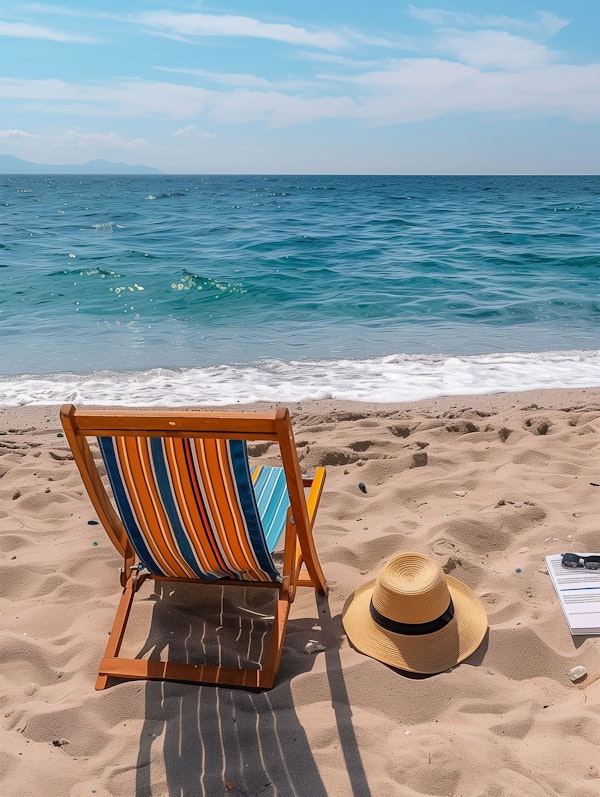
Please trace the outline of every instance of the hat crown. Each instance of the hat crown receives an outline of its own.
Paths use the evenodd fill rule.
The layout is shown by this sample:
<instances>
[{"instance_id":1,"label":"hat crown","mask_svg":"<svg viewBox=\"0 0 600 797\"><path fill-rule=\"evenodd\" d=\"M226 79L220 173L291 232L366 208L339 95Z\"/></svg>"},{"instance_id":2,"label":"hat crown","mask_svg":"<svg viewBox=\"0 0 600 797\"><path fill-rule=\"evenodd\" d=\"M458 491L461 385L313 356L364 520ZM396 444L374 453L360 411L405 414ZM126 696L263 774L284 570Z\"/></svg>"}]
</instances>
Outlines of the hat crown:
<instances>
[{"instance_id":1,"label":"hat crown","mask_svg":"<svg viewBox=\"0 0 600 797\"><path fill-rule=\"evenodd\" d=\"M416 553L407 553L396 556L385 565L375 583L372 596L373 607L382 615L395 622L410 624L419 624L433 621L445 613L449 606L451 598L443 570L439 564L424 554Z\"/></svg>"}]
</instances>

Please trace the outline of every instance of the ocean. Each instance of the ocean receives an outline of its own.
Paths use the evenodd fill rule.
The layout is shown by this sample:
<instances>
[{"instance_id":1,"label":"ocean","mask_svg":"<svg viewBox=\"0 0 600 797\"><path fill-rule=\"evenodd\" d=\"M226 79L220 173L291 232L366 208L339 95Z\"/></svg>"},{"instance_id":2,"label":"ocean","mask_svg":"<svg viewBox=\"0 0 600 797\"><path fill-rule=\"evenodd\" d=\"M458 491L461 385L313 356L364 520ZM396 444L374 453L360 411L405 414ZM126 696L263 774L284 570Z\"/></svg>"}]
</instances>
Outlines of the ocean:
<instances>
[{"instance_id":1,"label":"ocean","mask_svg":"<svg viewBox=\"0 0 600 797\"><path fill-rule=\"evenodd\" d=\"M439 396L552 387L600 386L600 176L231 176L175 175L111 176L0 175L0 405L78 402L149 405L220 404L261 400L286 402L314 398L402 401Z\"/></svg>"}]
</instances>

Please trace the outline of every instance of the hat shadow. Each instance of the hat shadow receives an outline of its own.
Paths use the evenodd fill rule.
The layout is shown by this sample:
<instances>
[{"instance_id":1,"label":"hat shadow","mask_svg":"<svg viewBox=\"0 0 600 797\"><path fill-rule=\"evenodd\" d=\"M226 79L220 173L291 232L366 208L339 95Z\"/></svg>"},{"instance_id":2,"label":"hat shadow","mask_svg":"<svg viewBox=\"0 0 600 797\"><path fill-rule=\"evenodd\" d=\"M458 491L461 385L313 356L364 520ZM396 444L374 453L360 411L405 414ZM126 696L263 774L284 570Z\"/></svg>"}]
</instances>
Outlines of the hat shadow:
<instances>
[{"instance_id":1,"label":"hat shadow","mask_svg":"<svg viewBox=\"0 0 600 797\"><path fill-rule=\"evenodd\" d=\"M463 664L474 666L481 666L489 646L489 627L476 650L463 660L444 670L433 673L420 673L402 669L383 663L389 670L410 680L426 680L441 674L452 671Z\"/></svg>"}]
</instances>

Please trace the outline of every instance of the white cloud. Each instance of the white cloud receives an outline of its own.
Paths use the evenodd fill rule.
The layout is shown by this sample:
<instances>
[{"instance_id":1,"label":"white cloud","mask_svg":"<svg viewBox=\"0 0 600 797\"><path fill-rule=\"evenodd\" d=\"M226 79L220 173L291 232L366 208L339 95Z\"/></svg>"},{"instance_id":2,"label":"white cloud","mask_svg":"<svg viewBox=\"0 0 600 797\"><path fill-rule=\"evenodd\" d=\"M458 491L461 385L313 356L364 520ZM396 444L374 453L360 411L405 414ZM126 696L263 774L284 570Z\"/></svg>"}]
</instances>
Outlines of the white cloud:
<instances>
[{"instance_id":1,"label":"white cloud","mask_svg":"<svg viewBox=\"0 0 600 797\"><path fill-rule=\"evenodd\" d=\"M59 163L69 161L79 162L94 158L103 157L107 159L146 154L151 150L150 145L143 137L127 138L115 132L81 132L75 129L53 129L40 133L33 133L26 130L14 129L0 130L0 138L6 151L23 158L51 163Z\"/></svg>"},{"instance_id":2,"label":"white cloud","mask_svg":"<svg viewBox=\"0 0 600 797\"><path fill-rule=\"evenodd\" d=\"M64 133L59 135L54 138L54 143L72 149L84 149L107 148L121 150L138 150L146 146L146 141L142 138L130 139L126 139L115 133L83 133L73 130L69 130Z\"/></svg>"},{"instance_id":3,"label":"white cloud","mask_svg":"<svg viewBox=\"0 0 600 797\"><path fill-rule=\"evenodd\" d=\"M339 34L327 31L310 31L305 28L282 23L267 23L250 17L237 15L218 15L195 13L176 13L168 11L146 12L131 18L135 21L163 33L170 33L188 36L249 37L277 41L289 44L315 47L328 50L337 50L347 45L346 39Z\"/></svg>"},{"instance_id":4,"label":"white cloud","mask_svg":"<svg viewBox=\"0 0 600 797\"><path fill-rule=\"evenodd\" d=\"M52 147L58 146L73 149L83 149L99 147L126 150L134 150L144 147L147 143L143 138L127 139L116 133L104 133L100 132L90 133L82 133L75 130L68 130L43 136L20 129L6 129L0 131L0 139L16 141L33 141L44 140Z\"/></svg>"},{"instance_id":5,"label":"white cloud","mask_svg":"<svg viewBox=\"0 0 600 797\"><path fill-rule=\"evenodd\" d=\"M53 111L61 115L72 113L91 116L115 116L128 117L161 116L176 119L206 118L233 124L262 120L273 126L297 125L323 118L348 118L354 102L349 97L323 96L312 98L270 90L266 91L239 89L232 91L212 91L200 88L169 83L144 81L119 83L113 87L82 84L70 84L62 81L48 80L21 81L0 79L0 98L20 99L35 102L28 108L41 112Z\"/></svg>"},{"instance_id":6,"label":"white cloud","mask_svg":"<svg viewBox=\"0 0 600 797\"><path fill-rule=\"evenodd\" d=\"M223 86L229 86L237 88L252 88L264 90L297 91L295 92L311 91L315 90L315 82L311 79L297 80L286 79L270 80L254 74L242 73L213 72L208 70L184 68L154 67L156 71L174 74L181 74L199 78L205 83L211 83Z\"/></svg>"},{"instance_id":7,"label":"white cloud","mask_svg":"<svg viewBox=\"0 0 600 797\"><path fill-rule=\"evenodd\" d=\"M556 59L554 54L545 46L503 31L487 30L470 32L457 30L452 30L442 34L438 49L457 58L460 62L482 68L496 68L514 70L526 70L542 66Z\"/></svg>"},{"instance_id":8,"label":"white cloud","mask_svg":"<svg viewBox=\"0 0 600 797\"><path fill-rule=\"evenodd\" d=\"M210 116L221 123L238 124L263 120L273 127L283 127L303 124L322 119L347 119L354 116L354 102L350 97L344 96L319 97L314 99L284 94L280 92L256 92L245 90L239 90L229 93L224 93L214 97L211 105Z\"/></svg>"},{"instance_id":9,"label":"white cloud","mask_svg":"<svg viewBox=\"0 0 600 797\"><path fill-rule=\"evenodd\" d=\"M555 64L521 72L499 71L482 71L474 67L438 59L403 59L390 63L388 69L363 75L357 78L358 85L365 87L356 113L371 123L399 124L435 118L448 114L459 115L504 113L523 117L564 116L576 121L600 121L600 65L576 66Z\"/></svg>"},{"instance_id":10,"label":"white cloud","mask_svg":"<svg viewBox=\"0 0 600 797\"><path fill-rule=\"evenodd\" d=\"M541 36L552 36L569 24L569 20L560 17L552 12L537 11L534 20L528 20L513 18L501 15L480 15L450 11L434 8L418 8L411 5L408 13L414 18L419 19L431 25L439 27L447 26L465 28L494 28L509 29Z\"/></svg>"},{"instance_id":11,"label":"white cloud","mask_svg":"<svg viewBox=\"0 0 600 797\"><path fill-rule=\"evenodd\" d=\"M200 129L197 125L189 125L189 126L179 129L173 132L173 136L177 137L190 138L213 139L217 137L216 133L211 132Z\"/></svg>"},{"instance_id":12,"label":"white cloud","mask_svg":"<svg viewBox=\"0 0 600 797\"><path fill-rule=\"evenodd\" d=\"M96 43L96 40L90 37L77 34L68 33L52 29L42 26L25 23L8 22L0 20L0 36L33 39L45 40L63 43Z\"/></svg>"},{"instance_id":13,"label":"white cloud","mask_svg":"<svg viewBox=\"0 0 600 797\"><path fill-rule=\"evenodd\" d=\"M0 139L7 140L34 140L39 138L39 136L20 129L8 129L4 130L0 130Z\"/></svg>"},{"instance_id":14,"label":"white cloud","mask_svg":"<svg viewBox=\"0 0 600 797\"><path fill-rule=\"evenodd\" d=\"M552 12L540 11L537 12L538 22L541 30L546 32L549 35L553 35L557 33L569 24L569 20L563 19Z\"/></svg>"},{"instance_id":15,"label":"white cloud","mask_svg":"<svg viewBox=\"0 0 600 797\"><path fill-rule=\"evenodd\" d=\"M205 79L208 81L226 85L267 88L274 85L271 81L259 76L243 73L219 73L201 69L158 67L153 67L158 71L169 73L188 75Z\"/></svg>"},{"instance_id":16,"label":"white cloud","mask_svg":"<svg viewBox=\"0 0 600 797\"><path fill-rule=\"evenodd\" d=\"M202 112L212 93L200 88L170 83L143 81L118 82L113 85L80 84L51 79L33 80L0 78L0 98L36 102L34 109L41 111L52 111L63 114L70 113L92 116L119 116L124 117L163 116L173 118L190 118Z\"/></svg>"},{"instance_id":17,"label":"white cloud","mask_svg":"<svg viewBox=\"0 0 600 797\"><path fill-rule=\"evenodd\" d=\"M295 126L328 119L357 121L374 125L407 123L449 115L501 114L534 117L560 116L577 121L600 121L600 64L572 65L552 62L552 52L516 36L489 31L461 35L448 33L446 47L456 58L416 57L388 60L378 68L366 68L364 63L350 72L348 65L314 77L312 82L284 89L250 76L225 73L218 87L218 75L207 73L216 85L212 89L163 81L129 80L111 84L71 83L55 80L20 80L0 79L0 96L10 100L12 109L19 107L42 114L53 113L60 123L70 114L107 119L155 117L182 121L173 134L178 138L214 136L208 131L217 123L237 126L253 122L274 127ZM144 139L127 139L108 132L104 140L96 139L97 146L135 149ZM80 147L94 144L92 133L88 139L66 139L63 146Z\"/></svg>"}]
</instances>

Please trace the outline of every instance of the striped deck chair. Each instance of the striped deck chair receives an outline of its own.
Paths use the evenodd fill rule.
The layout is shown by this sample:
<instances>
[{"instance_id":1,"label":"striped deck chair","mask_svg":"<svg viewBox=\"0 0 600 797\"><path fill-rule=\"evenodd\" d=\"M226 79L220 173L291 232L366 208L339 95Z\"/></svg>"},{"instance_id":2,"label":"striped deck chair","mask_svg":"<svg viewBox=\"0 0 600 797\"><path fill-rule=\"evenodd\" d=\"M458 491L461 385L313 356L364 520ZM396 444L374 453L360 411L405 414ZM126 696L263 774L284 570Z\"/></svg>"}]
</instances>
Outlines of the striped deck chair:
<instances>
[{"instance_id":1,"label":"striped deck chair","mask_svg":"<svg viewBox=\"0 0 600 797\"><path fill-rule=\"evenodd\" d=\"M66 403L61 409L61 420L76 463L99 518L116 549L125 558L121 578L123 591L95 688L106 688L109 678L175 680L263 689L270 689L276 680L290 607L298 586L308 586L323 594L328 590L315 548L312 529L325 478L325 468L318 468L312 480L301 476L289 412L283 407L272 413L224 413L197 411L112 410L82 410ZM207 664L118 657L135 593L147 577L158 581L191 582L276 588L278 593L274 622L265 655L257 670ZM282 467L249 467L246 441L271 441L279 445ZM284 540L282 564L278 569L271 554L283 534ZM102 457L94 457L88 441L96 437ZM110 489L97 466L103 460Z\"/></svg>"}]
</instances>

